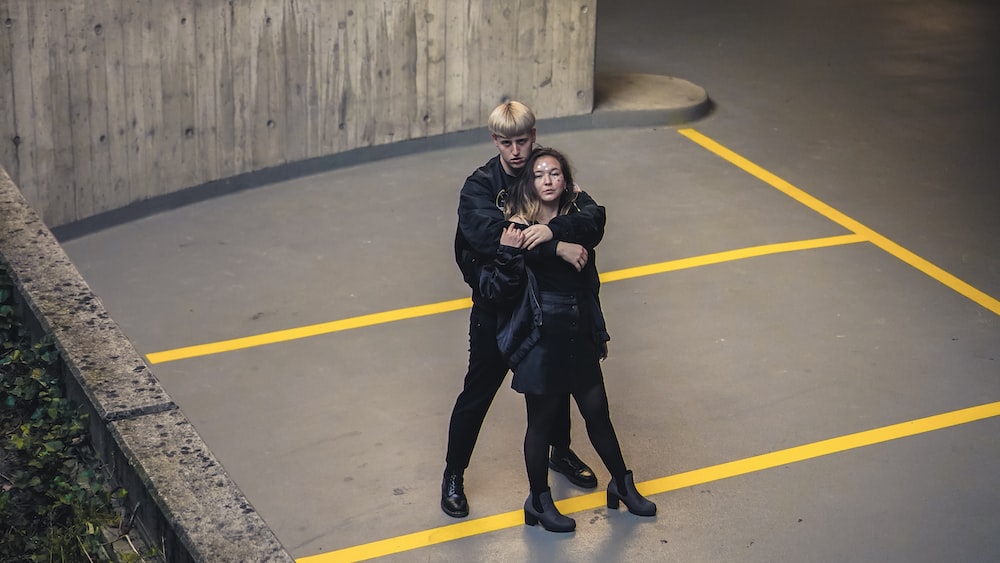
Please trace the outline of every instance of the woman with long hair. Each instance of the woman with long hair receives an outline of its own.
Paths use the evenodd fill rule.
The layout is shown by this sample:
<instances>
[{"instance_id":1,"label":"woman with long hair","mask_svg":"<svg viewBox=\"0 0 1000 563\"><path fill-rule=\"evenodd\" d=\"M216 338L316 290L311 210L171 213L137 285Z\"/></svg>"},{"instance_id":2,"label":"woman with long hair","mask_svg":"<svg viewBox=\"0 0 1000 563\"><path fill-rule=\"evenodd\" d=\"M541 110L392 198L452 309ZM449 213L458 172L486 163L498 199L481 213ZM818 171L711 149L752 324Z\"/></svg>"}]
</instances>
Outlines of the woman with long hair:
<instances>
[{"instance_id":1,"label":"woman with long hair","mask_svg":"<svg viewBox=\"0 0 1000 563\"><path fill-rule=\"evenodd\" d=\"M627 467L611 420L600 361L606 358L608 337L599 299L599 280L592 248L585 265L573 265L554 257L526 255L522 229L533 224L545 224L557 216L575 213L575 192L571 168L565 156L551 148L538 148L530 155L507 199L505 214L509 222L502 234L495 260L482 269L480 288L484 295L503 306L498 329L498 343L513 372L512 388L525 395L527 414L524 454L530 491L524 505L525 523L532 526L540 522L547 531L573 532L576 521L559 513L553 502L548 482L548 439L561 397L572 394L586 423L589 438L612 477L607 490L608 508L617 508L621 502L635 515L654 516L657 506L636 491L632 472Z\"/></svg>"}]
</instances>

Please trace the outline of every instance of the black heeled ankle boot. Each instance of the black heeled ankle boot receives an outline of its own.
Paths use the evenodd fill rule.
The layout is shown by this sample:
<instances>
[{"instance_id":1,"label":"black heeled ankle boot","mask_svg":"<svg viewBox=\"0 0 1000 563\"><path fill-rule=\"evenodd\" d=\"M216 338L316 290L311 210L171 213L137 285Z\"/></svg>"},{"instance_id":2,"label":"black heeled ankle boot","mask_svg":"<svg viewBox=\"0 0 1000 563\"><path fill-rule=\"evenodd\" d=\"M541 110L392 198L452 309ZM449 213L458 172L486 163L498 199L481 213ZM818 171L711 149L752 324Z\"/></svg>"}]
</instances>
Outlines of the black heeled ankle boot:
<instances>
[{"instance_id":1,"label":"black heeled ankle boot","mask_svg":"<svg viewBox=\"0 0 1000 563\"><path fill-rule=\"evenodd\" d=\"M615 509L619 509L619 501L625 504L629 511L634 514L641 516L652 516L656 514L657 509L656 504L642 496L635 487L633 475L631 471L626 471L621 487L618 486L616 479L612 478L608 486L607 493L607 504L608 508Z\"/></svg>"},{"instance_id":2,"label":"black heeled ankle boot","mask_svg":"<svg viewBox=\"0 0 1000 563\"><path fill-rule=\"evenodd\" d=\"M524 505L524 511L525 523L531 527L539 523L548 531L555 532L570 532L575 530L576 523L574 519L562 515L555 506L551 496L551 492L548 490L539 495L540 506L543 507L541 511L535 510L533 503L533 495L530 493Z\"/></svg>"}]
</instances>

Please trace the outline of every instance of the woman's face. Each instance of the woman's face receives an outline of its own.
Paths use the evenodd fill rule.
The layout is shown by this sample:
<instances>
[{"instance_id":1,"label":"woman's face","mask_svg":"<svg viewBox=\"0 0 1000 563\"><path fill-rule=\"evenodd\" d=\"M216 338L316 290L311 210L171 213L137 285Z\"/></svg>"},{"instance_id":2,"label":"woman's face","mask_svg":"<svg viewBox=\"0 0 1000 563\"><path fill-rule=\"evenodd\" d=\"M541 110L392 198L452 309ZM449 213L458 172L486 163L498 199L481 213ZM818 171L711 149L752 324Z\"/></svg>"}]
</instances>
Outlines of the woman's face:
<instances>
[{"instance_id":1,"label":"woman's face","mask_svg":"<svg viewBox=\"0 0 1000 563\"><path fill-rule=\"evenodd\" d=\"M565 178L558 160L551 156L544 156L535 161L534 168L534 186L537 194L540 200L547 203L554 202L558 202L562 194L566 187Z\"/></svg>"}]
</instances>

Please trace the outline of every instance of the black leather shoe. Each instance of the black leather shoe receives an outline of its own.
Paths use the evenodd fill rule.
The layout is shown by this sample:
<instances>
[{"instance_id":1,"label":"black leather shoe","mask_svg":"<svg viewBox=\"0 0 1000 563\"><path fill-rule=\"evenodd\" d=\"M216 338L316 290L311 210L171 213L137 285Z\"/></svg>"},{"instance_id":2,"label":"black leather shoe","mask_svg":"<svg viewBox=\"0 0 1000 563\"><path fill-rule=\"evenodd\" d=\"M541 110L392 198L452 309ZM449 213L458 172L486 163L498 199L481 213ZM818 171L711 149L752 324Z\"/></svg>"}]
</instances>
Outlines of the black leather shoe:
<instances>
[{"instance_id":1,"label":"black leather shoe","mask_svg":"<svg viewBox=\"0 0 1000 563\"><path fill-rule=\"evenodd\" d=\"M597 478L591 468L584 463L571 449L568 448L562 452L558 452L553 448L549 463L549 467L555 471L564 475L575 485L584 488L596 488L598 484Z\"/></svg>"},{"instance_id":2,"label":"black leather shoe","mask_svg":"<svg viewBox=\"0 0 1000 563\"><path fill-rule=\"evenodd\" d=\"M455 518L462 518L468 516L469 510L467 499L464 490L464 483L463 476L458 474L446 474L442 482L441 505L442 510L448 515Z\"/></svg>"}]
</instances>

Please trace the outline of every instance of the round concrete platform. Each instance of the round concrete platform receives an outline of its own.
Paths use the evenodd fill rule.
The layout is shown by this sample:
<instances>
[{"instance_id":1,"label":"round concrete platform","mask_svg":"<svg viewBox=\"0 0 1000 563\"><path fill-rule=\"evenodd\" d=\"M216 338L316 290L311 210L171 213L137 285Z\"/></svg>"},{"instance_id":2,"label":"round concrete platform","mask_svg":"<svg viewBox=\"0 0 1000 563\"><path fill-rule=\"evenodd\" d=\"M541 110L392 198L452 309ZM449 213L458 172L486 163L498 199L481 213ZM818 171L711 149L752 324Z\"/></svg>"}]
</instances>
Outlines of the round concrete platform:
<instances>
[{"instance_id":1,"label":"round concrete platform","mask_svg":"<svg viewBox=\"0 0 1000 563\"><path fill-rule=\"evenodd\" d=\"M616 122L628 114L628 119L645 124L652 123L663 123L669 125L676 125L697 120L709 114L712 108L712 104L705 89L690 82L679 78L669 76L638 73L602 73L595 76L594 95L594 118L597 122L603 114L615 114Z\"/></svg>"}]
</instances>

